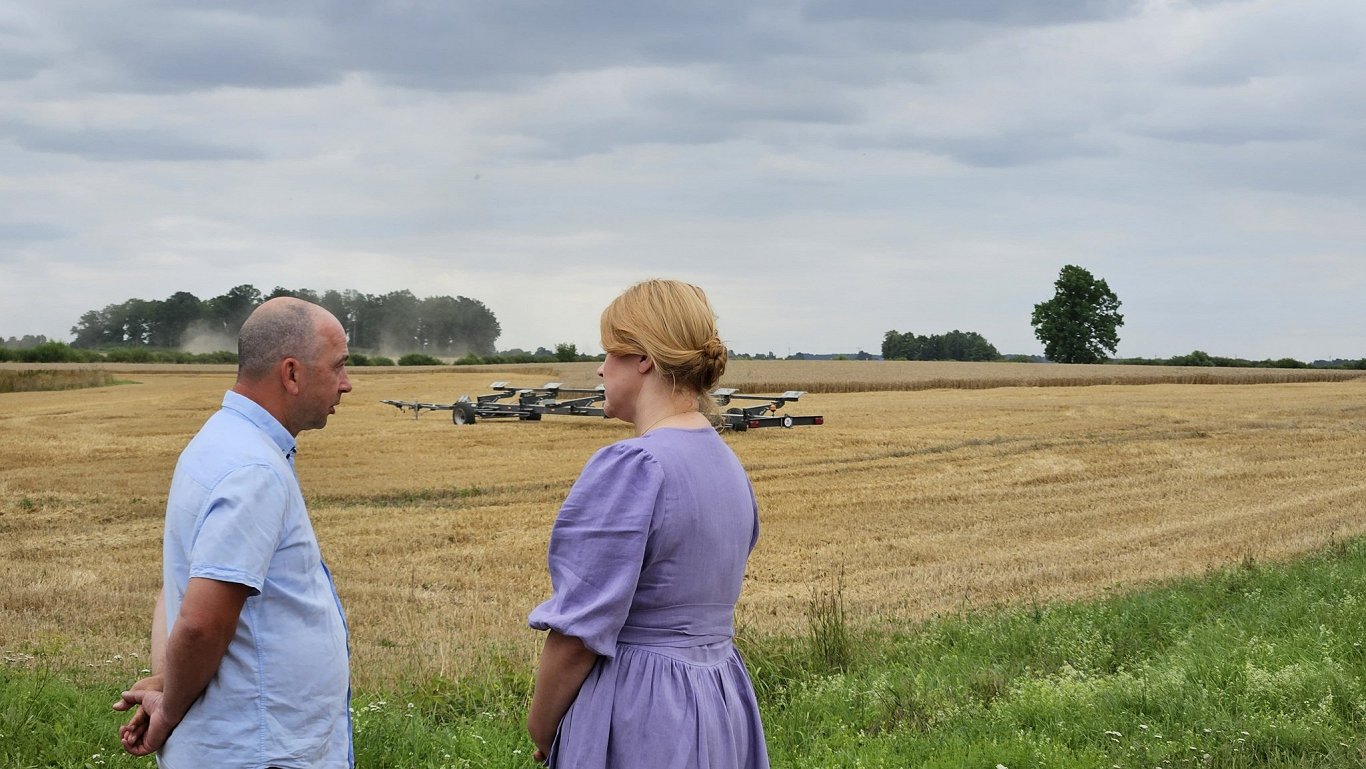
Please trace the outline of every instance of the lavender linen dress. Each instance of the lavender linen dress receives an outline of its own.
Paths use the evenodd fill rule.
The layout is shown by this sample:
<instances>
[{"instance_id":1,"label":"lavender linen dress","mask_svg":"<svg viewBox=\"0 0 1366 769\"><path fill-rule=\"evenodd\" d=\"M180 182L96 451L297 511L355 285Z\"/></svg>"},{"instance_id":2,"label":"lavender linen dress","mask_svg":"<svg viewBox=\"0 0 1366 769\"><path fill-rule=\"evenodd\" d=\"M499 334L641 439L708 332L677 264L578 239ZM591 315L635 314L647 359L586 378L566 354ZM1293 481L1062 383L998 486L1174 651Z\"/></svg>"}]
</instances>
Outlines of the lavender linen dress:
<instances>
[{"instance_id":1,"label":"lavender linen dress","mask_svg":"<svg viewBox=\"0 0 1366 769\"><path fill-rule=\"evenodd\" d=\"M530 613L529 625L579 638L600 656L561 722L548 762L559 769L650 767L654 769L762 769L769 766L753 685L732 643L734 607L740 593L745 564L758 536L757 504L748 478L729 446L712 430L661 429L602 448L591 458L571 490L554 524L548 553L553 596Z\"/></svg>"}]
</instances>

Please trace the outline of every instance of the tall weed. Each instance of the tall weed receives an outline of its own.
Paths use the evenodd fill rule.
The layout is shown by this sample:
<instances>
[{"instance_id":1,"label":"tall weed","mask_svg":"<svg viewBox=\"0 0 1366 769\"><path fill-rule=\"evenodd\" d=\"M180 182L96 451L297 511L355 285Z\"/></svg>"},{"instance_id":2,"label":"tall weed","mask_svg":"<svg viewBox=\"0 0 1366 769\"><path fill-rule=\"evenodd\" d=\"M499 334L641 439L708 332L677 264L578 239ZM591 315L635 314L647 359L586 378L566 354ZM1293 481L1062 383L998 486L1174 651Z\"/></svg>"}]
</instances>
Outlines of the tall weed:
<instances>
[{"instance_id":1,"label":"tall weed","mask_svg":"<svg viewBox=\"0 0 1366 769\"><path fill-rule=\"evenodd\" d=\"M844 570L841 566L832 586L825 588L814 588L808 601L806 615L808 623L811 653L816 669L828 672L838 672L846 670L851 662L853 647L844 597Z\"/></svg>"}]
</instances>

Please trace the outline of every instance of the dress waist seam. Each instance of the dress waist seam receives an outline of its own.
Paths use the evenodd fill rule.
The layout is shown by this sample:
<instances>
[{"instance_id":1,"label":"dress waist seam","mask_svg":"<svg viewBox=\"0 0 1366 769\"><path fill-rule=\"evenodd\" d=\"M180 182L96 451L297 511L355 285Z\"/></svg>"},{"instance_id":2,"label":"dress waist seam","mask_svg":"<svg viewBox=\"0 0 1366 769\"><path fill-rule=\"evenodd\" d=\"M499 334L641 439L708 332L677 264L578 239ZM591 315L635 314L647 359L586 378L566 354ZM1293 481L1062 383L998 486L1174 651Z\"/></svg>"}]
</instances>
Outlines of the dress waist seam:
<instances>
[{"instance_id":1,"label":"dress waist seam","mask_svg":"<svg viewBox=\"0 0 1366 769\"><path fill-rule=\"evenodd\" d=\"M689 659L683 654L690 650L703 648L697 646L685 647L625 642L618 642L618 658L621 651L628 650L663 658L692 667L703 668L713 668L728 664L735 660L737 656L733 644L726 642L726 646L715 660L699 660Z\"/></svg>"}]
</instances>

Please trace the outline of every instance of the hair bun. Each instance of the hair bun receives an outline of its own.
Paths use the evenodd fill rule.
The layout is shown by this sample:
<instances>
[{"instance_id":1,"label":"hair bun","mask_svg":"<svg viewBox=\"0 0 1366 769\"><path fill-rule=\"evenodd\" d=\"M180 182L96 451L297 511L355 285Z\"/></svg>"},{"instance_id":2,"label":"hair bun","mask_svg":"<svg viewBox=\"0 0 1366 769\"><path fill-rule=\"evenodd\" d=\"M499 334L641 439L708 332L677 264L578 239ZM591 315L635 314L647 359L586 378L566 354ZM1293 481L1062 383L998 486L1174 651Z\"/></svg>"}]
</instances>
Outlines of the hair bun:
<instances>
[{"instance_id":1,"label":"hair bun","mask_svg":"<svg viewBox=\"0 0 1366 769\"><path fill-rule=\"evenodd\" d=\"M727 364L728 352L724 344L717 336L713 336L701 345L698 358L701 389L704 393L714 387L724 373Z\"/></svg>"}]
</instances>

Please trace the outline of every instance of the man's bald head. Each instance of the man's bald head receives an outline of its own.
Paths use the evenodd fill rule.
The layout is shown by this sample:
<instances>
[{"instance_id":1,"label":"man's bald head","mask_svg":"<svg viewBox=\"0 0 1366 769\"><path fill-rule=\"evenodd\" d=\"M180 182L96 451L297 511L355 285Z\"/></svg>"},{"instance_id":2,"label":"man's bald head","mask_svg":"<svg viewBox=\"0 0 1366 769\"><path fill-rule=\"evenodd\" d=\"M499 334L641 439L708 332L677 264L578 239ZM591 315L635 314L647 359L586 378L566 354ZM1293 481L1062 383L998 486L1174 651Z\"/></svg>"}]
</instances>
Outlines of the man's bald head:
<instances>
[{"instance_id":1,"label":"man's bald head","mask_svg":"<svg viewBox=\"0 0 1366 769\"><path fill-rule=\"evenodd\" d=\"M239 380L256 381L269 374L277 363L290 356L308 364L314 362L318 355L321 342L320 325L328 319L336 322L329 312L317 305L292 297L278 297L267 301L253 311L241 328L238 344L238 376Z\"/></svg>"}]
</instances>

